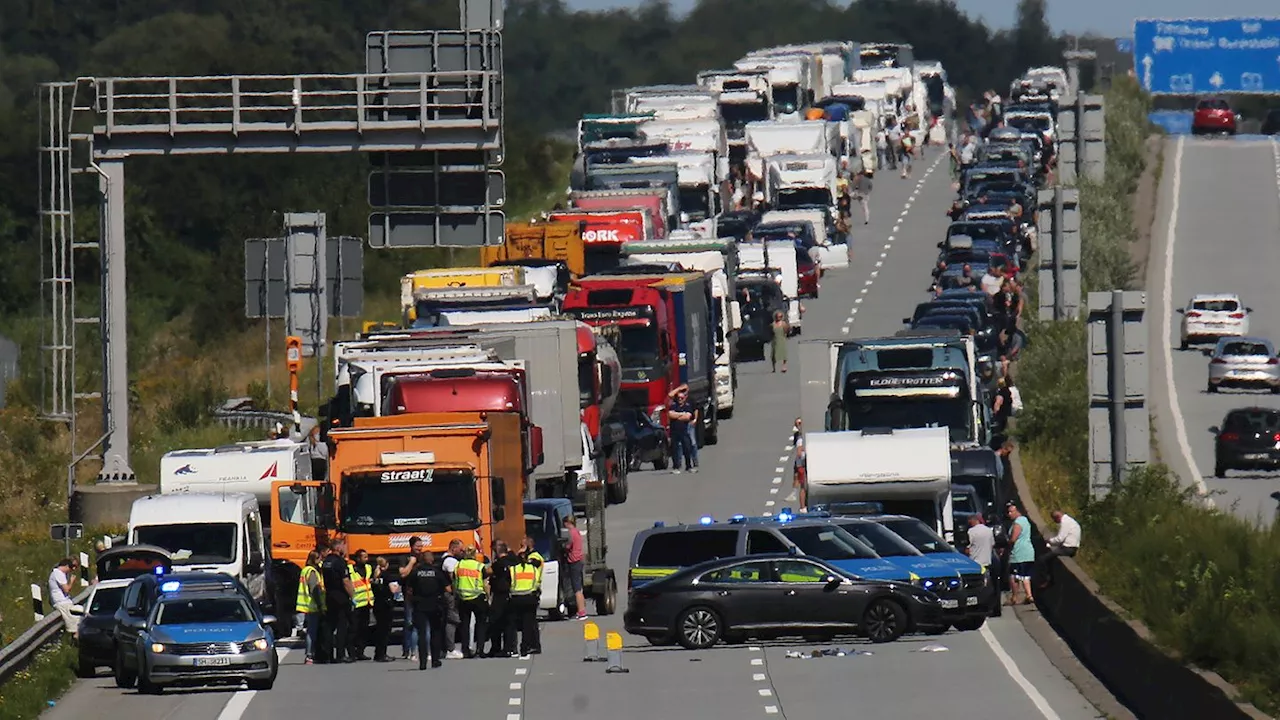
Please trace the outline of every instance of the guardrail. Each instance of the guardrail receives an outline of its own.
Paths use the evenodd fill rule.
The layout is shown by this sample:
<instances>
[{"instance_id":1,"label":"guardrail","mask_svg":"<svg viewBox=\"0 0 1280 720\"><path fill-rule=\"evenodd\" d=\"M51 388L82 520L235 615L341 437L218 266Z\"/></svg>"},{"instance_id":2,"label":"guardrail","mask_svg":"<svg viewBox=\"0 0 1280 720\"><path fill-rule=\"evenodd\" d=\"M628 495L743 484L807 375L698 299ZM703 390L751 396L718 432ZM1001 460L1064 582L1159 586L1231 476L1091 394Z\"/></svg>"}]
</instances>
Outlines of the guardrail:
<instances>
[{"instance_id":1,"label":"guardrail","mask_svg":"<svg viewBox=\"0 0 1280 720\"><path fill-rule=\"evenodd\" d=\"M292 413L277 411L214 410L213 418L225 426L237 429L257 428L268 429L278 423L283 425L288 429L292 429L293 419ZM315 418L303 417L302 422L304 432L317 422Z\"/></svg>"},{"instance_id":2,"label":"guardrail","mask_svg":"<svg viewBox=\"0 0 1280 720\"><path fill-rule=\"evenodd\" d=\"M13 674L25 667L42 648L58 639L64 630L64 623L61 614L57 612L51 612L9 644L0 650L0 685L8 681ZM85 590L73 599L78 604L83 604L89 595L89 590Z\"/></svg>"}]
</instances>

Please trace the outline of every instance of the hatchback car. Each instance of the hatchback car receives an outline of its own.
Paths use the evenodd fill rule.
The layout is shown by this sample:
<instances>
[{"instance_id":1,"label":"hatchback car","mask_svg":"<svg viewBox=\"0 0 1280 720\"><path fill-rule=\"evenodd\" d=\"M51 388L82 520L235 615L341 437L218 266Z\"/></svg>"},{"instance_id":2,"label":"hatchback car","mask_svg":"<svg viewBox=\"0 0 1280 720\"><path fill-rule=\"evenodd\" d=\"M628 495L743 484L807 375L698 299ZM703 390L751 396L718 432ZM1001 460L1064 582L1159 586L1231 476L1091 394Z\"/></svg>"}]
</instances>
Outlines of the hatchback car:
<instances>
[{"instance_id":1,"label":"hatchback car","mask_svg":"<svg viewBox=\"0 0 1280 720\"><path fill-rule=\"evenodd\" d=\"M1192 133L1196 135L1210 133L1223 133L1235 135L1237 130L1238 117L1225 99L1217 98L1203 99L1198 102L1193 115L1192 126Z\"/></svg>"},{"instance_id":2,"label":"hatchback car","mask_svg":"<svg viewBox=\"0 0 1280 720\"><path fill-rule=\"evenodd\" d=\"M1271 342L1261 337L1222 338L1213 350L1208 367L1207 392L1215 393L1222 387L1259 387L1268 389L1273 393L1280 393L1280 361Z\"/></svg>"},{"instance_id":3,"label":"hatchback car","mask_svg":"<svg viewBox=\"0 0 1280 720\"><path fill-rule=\"evenodd\" d=\"M1248 407L1231 410L1223 420L1221 427L1211 427L1210 432L1215 435L1215 461L1214 476L1224 478L1229 469L1262 469L1273 470L1280 466L1280 411L1270 408Z\"/></svg>"},{"instance_id":4,"label":"hatchback car","mask_svg":"<svg viewBox=\"0 0 1280 720\"><path fill-rule=\"evenodd\" d=\"M115 638L116 615L127 588L139 575L152 574L158 566L164 571L168 569L171 558L168 551L160 547L147 545L127 545L110 548L99 554L95 562L96 582L91 588L88 600L84 603L79 626L77 643L78 657L78 674L82 677L93 677L100 666L114 667L117 656Z\"/></svg>"},{"instance_id":5,"label":"hatchback car","mask_svg":"<svg viewBox=\"0 0 1280 720\"><path fill-rule=\"evenodd\" d=\"M1217 340L1224 337L1242 337L1248 335L1250 308L1245 307L1238 296L1234 294L1201 294L1193 297L1185 307L1177 310L1182 315L1180 348L1186 350L1191 344L1209 340Z\"/></svg>"},{"instance_id":6,"label":"hatchback car","mask_svg":"<svg viewBox=\"0 0 1280 720\"><path fill-rule=\"evenodd\" d=\"M694 566L631 591L624 623L627 633L643 636L658 646L674 641L689 649L705 649L722 640L736 642L751 637L803 636L824 638L860 634L877 643L892 642L918 625L938 623L942 612L936 594L903 582L858 580L817 558L780 554L716 560Z\"/></svg>"}]
</instances>

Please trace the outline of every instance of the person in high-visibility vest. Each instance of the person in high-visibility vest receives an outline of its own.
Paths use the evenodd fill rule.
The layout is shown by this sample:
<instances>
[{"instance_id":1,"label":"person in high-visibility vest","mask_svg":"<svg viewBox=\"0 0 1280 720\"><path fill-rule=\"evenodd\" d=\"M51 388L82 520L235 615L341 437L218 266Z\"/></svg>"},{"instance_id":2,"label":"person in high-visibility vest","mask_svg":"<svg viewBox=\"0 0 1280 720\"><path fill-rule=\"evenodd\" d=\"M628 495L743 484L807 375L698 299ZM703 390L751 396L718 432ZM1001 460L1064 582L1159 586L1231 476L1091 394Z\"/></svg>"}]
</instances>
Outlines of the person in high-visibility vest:
<instances>
[{"instance_id":1,"label":"person in high-visibility vest","mask_svg":"<svg viewBox=\"0 0 1280 720\"><path fill-rule=\"evenodd\" d=\"M320 563L320 553L314 550L309 552L299 578L295 611L301 616L305 634L306 664L313 664L316 656L316 650L320 634L320 627L324 606L324 583L319 569Z\"/></svg>"},{"instance_id":2,"label":"person in high-visibility vest","mask_svg":"<svg viewBox=\"0 0 1280 720\"><path fill-rule=\"evenodd\" d=\"M349 657L359 660L368 660L369 658L364 652L367 646L371 609L373 601L371 580L372 568L368 561L369 557L367 551L359 549L348 562L348 566L354 591L352 596L353 618L349 636Z\"/></svg>"},{"instance_id":3,"label":"person in high-visibility vest","mask_svg":"<svg viewBox=\"0 0 1280 720\"><path fill-rule=\"evenodd\" d=\"M477 558L477 553L475 547L467 547L454 570L454 586L457 598L459 615L458 638L463 656L469 658L473 656L472 639L474 639L474 654L484 656L484 645L488 630L488 602L486 588L486 579L491 574L489 568ZM474 634L470 632L472 616L475 620Z\"/></svg>"},{"instance_id":4,"label":"person in high-visibility vest","mask_svg":"<svg viewBox=\"0 0 1280 720\"><path fill-rule=\"evenodd\" d=\"M520 635L520 655L525 656L541 653L539 628L537 621L537 610L539 605L544 558L535 550L533 538L526 536L522 543L522 548L516 563L511 569L511 606Z\"/></svg>"}]
</instances>

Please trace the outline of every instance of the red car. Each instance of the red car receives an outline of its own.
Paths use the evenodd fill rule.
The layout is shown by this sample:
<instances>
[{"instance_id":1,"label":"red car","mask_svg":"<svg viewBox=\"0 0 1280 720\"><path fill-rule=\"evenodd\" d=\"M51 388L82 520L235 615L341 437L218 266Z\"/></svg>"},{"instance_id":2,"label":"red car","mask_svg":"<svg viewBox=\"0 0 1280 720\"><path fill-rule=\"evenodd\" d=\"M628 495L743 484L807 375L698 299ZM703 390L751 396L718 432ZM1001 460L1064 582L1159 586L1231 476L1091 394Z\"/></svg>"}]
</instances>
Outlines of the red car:
<instances>
[{"instance_id":1,"label":"red car","mask_svg":"<svg viewBox=\"0 0 1280 720\"><path fill-rule=\"evenodd\" d=\"M1211 133L1224 133L1232 135L1236 134L1238 117L1225 99L1204 99L1199 101L1194 112L1192 124L1192 134L1197 135Z\"/></svg>"},{"instance_id":2,"label":"red car","mask_svg":"<svg viewBox=\"0 0 1280 720\"><path fill-rule=\"evenodd\" d=\"M798 278L798 293L800 298L817 298L819 294L821 273L821 266L812 259L807 251L797 248L796 255Z\"/></svg>"}]
</instances>

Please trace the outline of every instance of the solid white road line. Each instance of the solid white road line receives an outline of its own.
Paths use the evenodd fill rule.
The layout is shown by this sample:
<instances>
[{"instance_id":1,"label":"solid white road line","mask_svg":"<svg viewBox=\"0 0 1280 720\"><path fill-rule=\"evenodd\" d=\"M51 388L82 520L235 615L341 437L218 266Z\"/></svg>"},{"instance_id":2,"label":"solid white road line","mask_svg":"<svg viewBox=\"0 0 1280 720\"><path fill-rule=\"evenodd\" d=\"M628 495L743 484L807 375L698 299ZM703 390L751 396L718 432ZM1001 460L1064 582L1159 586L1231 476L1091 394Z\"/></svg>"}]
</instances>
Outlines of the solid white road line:
<instances>
[{"instance_id":1,"label":"solid white road line","mask_svg":"<svg viewBox=\"0 0 1280 720\"><path fill-rule=\"evenodd\" d=\"M1041 693L1035 687L1022 673L991 631L988 625L984 624L980 629L980 633L1009 675L1020 687L1046 720L1061 720Z\"/></svg>"},{"instance_id":2,"label":"solid white road line","mask_svg":"<svg viewBox=\"0 0 1280 720\"><path fill-rule=\"evenodd\" d=\"M1172 331L1173 297L1173 263L1180 204L1181 169L1185 138L1179 137L1175 146L1171 192L1172 201L1163 256L1163 281L1161 305L1161 320L1162 334L1161 339L1166 387L1175 429L1176 442L1198 491L1203 495L1209 491L1198 468L1189 444L1185 423L1181 410L1173 374Z\"/></svg>"}]
</instances>

